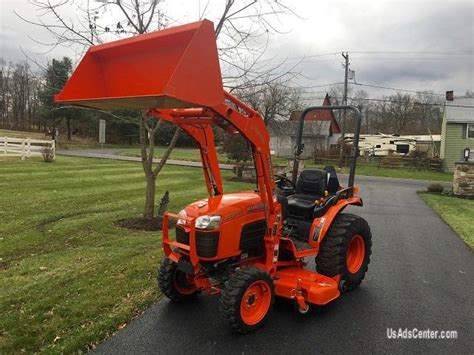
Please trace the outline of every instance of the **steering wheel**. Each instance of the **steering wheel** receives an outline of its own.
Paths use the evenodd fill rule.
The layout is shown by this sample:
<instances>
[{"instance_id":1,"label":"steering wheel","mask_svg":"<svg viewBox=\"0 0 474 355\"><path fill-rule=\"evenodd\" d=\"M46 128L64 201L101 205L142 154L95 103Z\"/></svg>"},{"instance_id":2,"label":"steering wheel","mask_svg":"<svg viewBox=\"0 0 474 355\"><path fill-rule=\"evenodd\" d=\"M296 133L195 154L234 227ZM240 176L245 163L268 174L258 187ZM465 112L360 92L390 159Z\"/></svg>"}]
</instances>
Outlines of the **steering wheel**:
<instances>
[{"instance_id":1,"label":"steering wheel","mask_svg":"<svg viewBox=\"0 0 474 355\"><path fill-rule=\"evenodd\" d=\"M277 187L283 191L293 191L295 190L295 186L292 181L284 176L280 175L275 175L275 182Z\"/></svg>"}]
</instances>

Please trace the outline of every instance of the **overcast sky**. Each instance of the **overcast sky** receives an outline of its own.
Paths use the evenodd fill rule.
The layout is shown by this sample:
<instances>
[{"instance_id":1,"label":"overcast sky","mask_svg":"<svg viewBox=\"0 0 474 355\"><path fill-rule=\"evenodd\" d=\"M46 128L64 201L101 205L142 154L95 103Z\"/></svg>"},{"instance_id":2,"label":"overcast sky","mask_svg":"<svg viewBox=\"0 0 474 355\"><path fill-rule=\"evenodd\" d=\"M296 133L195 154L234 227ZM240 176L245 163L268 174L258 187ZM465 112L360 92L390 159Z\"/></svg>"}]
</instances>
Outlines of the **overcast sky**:
<instances>
[{"instance_id":1,"label":"overcast sky","mask_svg":"<svg viewBox=\"0 0 474 355\"><path fill-rule=\"evenodd\" d=\"M456 1L450 0L438 1L422 0L400 1L335 1L295 0L287 2L301 17L285 16L277 25L285 34L272 34L265 57L275 62L286 58L289 64L301 62L297 68L307 79L299 81L301 85L314 86L310 90L315 97L324 95L325 87L317 86L343 81L343 73L341 51L350 52L350 68L356 72L356 82L367 84L415 90L431 90L437 93L443 93L447 90L454 90L456 94L464 94L466 90L474 90L474 1ZM77 60L81 57L69 48L57 48L46 54L39 54L47 50L28 37L44 42L50 40L48 32L25 23L15 15L14 11L33 20L38 14L34 7L25 0L0 0L1 23L0 30L1 50L0 57L14 62L25 57L20 48L30 56L44 61L52 57L68 55ZM165 0L163 7L172 22L177 24L197 20L206 0ZM223 1L210 1L207 14L210 19L222 10ZM372 98L392 94L393 91L363 87L354 87L368 89ZM75 15L73 5L68 15Z\"/></svg>"}]
</instances>

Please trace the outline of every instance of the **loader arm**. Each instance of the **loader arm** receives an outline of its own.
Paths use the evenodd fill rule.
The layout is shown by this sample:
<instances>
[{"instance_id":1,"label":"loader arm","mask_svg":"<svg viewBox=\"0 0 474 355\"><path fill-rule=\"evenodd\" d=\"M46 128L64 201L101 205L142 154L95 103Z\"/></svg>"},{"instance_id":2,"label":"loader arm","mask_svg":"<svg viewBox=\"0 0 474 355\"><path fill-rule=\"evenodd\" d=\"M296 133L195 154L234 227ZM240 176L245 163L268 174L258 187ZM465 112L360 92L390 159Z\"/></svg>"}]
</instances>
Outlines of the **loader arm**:
<instances>
[{"instance_id":1,"label":"loader arm","mask_svg":"<svg viewBox=\"0 0 474 355\"><path fill-rule=\"evenodd\" d=\"M213 23L206 20L91 47L87 52L61 92L55 96L55 102L105 110L126 108L144 110L148 115L176 124L195 140L200 150L207 189L210 195L224 194L214 140L213 125L220 126L228 132L241 135L251 144L256 170L258 189L266 214L269 230L273 226L279 207L274 194L274 184L269 145L269 134L260 114L223 89Z\"/></svg>"},{"instance_id":2,"label":"loader arm","mask_svg":"<svg viewBox=\"0 0 474 355\"><path fill-rule=\"evenodd\" d=\"M218 106L195 109L150 109L148 114L157 118L166 120L179 126L191 136L198 144L200 148L207 186L210 193L219 194L223 192L216 150L213 138L212 125L216 125L234 134L240 134L251 144L256 170L258 189L262 197L262 202L267 206L269 214L275 214L274 185L269 144L269 135L263 119L259 113L249 107L232 95L224 91L225 101ZM211 182L216 181L215 187Z\"/></svg>"}]
</instances>

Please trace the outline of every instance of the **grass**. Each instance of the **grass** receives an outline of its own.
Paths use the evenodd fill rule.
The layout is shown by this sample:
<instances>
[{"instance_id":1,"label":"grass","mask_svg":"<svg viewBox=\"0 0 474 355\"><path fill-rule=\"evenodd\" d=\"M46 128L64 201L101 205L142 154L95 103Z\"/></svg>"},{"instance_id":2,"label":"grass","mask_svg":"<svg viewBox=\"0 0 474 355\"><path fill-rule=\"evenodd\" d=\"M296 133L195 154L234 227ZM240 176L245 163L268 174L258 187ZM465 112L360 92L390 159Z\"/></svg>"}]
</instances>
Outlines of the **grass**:
<instances>
[{"instance_id":1,"label":"grass","mask_svg":"<svg viewBox=\"0 0 474 355\"><path fill-rule=\"evenodd\" d=\"M200 153L198 149L194 148L183 148L176 147L172 151L170 159L192 161L201 161ZM119 153L119 155L126 156L131 156L140 157L140 149L129 149ZM286 165L288 159L280 157L275 157L271 159L275 165ZM155 147L154 157L161 158L165 151L167 147ZM218 158L220 163L232 163L224 153L219 153Z\"/></svg>"},{"instance_id":2,"label":"grass","mask_svg":"<svg viewBox=\"0 0 474 355\"><path fill-rule=\"evenodd\" d=\"M201 161L200 153L198 149L190 148L181 148L176 147L172 151L170 159L192 161ZM119 153L119 155L141 157L140 149L130 149ZM165 151L167 147L155 147L154 156L157 158L161 158ZM221 162L226 162L226 158L220 157Z\"/></svg>"},{"instance_id":3,"label":"grass","mask_svg":"<svg viewBox=\"0 0 474 355\"><path fill-rule=\"evenodd\" d=\"M396 169L373 166L361 163L358 163L356 171L358 175L373 176L407 179L438 181L452 181L452 174L440 172L420 170L418 171L413 169L401 168ZM170 159L194 161L200 161L200 157L199 150L190 148L173 148ZM288 161L288 158L282 157L273 157L272 160L274 165L286 165ZM140 151L137 149L130 149L119 153L120 155L133 156L140 156ZM324 164L315 164L310 161L306 161L304 165L308 168L315 167L321 168L327 165L333 165L335 162ZM166 148L164 147L156 147L154 156L158 158L162 156ZM219 154L219 161L222 163L229 163L228 158L223 154ZM345 167L340 170L341 173L348 173L349 168Z\"/></svg>"},{"instance_id":4,"label":"grass","mask_svg":"<svg viewBox=\"0 0 474 355\"><path fill-rule=\"evenodd\" d=\"M425 193L421 193L420 196L433 210L437 212L444 221L474 250L474 200L469 200L437 194Z\"/></svg>"},{"instance_id":5,"label":"grass","mask_svg":"<svg viewBox=\"0 0 474 355\"><path fill-rule=\"evenodd\" d=\"M32 132L20 131L10 130L0 129L0 137L20 138L24 139L28 138L35 139L43 140L45 139L49 139L44 133L38 132Z\"/></svg>"},{"instance_id":6,"label":"grass","mask_svg":"<svg viewBox=\"0 0 474 355\"><path fill-rule=\"evenodd\" d=\"M368 165L364 165L363 163L358 163L356 170L356 175L372 176L385 177L405 179L426 180L431 181L441 181L452 182L453 177L452 173L447 173L434 171L424 170L419 170L403 168L386 168ZM344 168L344 172L348 173L348 168Z\"/></svg>"},{"instance_id":7,"label":"grass","mask_svg":"<svg viewBox=\"0 0 474 355\"><path fill-rule=\"evenodd\" d=\"M160 244L161 234L156 232L132 231L116 227L113 222L122 218L139 216L144 202L144 177L140 163L65 157L59 156L54 164L31 160L0 161L0 246L0 306L2 313L0 320L0 353L38 352L57 353L70 353L86 350L118 329L160 297L155 284L156 268L162 256ZM177 211L186 204L206 194L201 169L166 166L158 179L157 197L170 190L170 210ZM253 187L244 183L226 182L227 191L247 190Z\"/></svg>"},{"instance_id":8,"label":"grass","mask_svg":"<svg viewBox=\"0 0 474 355\"><path fill-rule=\"evenodd\" d=\"M394 178L452 182L452 173L446 173L433 171L429 171L400 168L396 169L392 168L382 168L361 163L357 165L357 174L367 176L389 177ZM58 147L61 149L70 149L101 148L100 144L89 139L74 137L73 142L66 142L60 141ZM176 160L201 161L199 150L194 148L180 148L178 147L173 149L170 158ZM103 147L110 148L124 148L124 151L118 153L119 155L140 157L140 151L138 148L131 146L107 144ZM272 157L273 165L286 166L289 158L281 157ZM166 147L155 147L154 157L160 158L166 150ZM225 154L221 153L217 156L221 163L232 163ZM306 168L316 167L320 168L325 166L320 164L315 164L310 161L306 161ZM25 138L25 134L31 134L28 132L17 132L15 133ZM348 168L344 167L339 172L348 174ZM12 131L0 130L0 136L6 132L16 132ZM324 164L332 166L335 162ZM7 135L13 137L13 135Z\"/></svg>"},{"instance_id":9,"label":"grass","mask_svg":"<svg viewBox=\"0 0 474 355\"><path fill-rule=\"evenodd\" d=\"M57 148L62 149L98 149L102 147L100 143L98 143L96 139L92 138L87 138L83 137L73 136L71 141L67 141L66 132L61 132L57 146ZM51 140L51 136L42 132L37 132L19 131L0 129L0 137L6 136L12 138L27 138L43 140ZM136 145L132 145L132 146L124 144L120 145L106 143L108 144L104 144L104 148L136 148Z\"/></svg>"}]
</instances>

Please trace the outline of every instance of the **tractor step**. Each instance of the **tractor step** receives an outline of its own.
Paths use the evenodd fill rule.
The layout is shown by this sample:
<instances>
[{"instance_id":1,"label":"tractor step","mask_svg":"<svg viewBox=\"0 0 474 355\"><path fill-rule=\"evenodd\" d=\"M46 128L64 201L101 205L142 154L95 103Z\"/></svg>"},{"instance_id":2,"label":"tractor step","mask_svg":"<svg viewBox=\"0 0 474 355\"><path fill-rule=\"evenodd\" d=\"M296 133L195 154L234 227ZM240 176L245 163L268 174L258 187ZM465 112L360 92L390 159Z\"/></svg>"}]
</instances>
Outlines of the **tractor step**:
<instances>
[{"instance_id":1,"label":"tractor step","mask_svg":"<svg viewBox=\"0 0 474 355\"><path fill-rule=\"evenodd\" d=\"M329 277L297 267L291 267L279 270L275 274L275 278L274 282L275 288L275 294L278 296L292 299L295 298L298 293L302 293L305 297L306 302L318 305L324 305L339 297L340 293L337 281Z\"/></svg>"},{"instance_id":2,"label":"tractor step","mask_svg":"<svg viewBox=\"0 0 474 355\"><path fill-rule=\"evenodd\" d=\"M189 245L185 245L185 244L170 240L164 240L163 243L167 244L173 247L175 247L188 251L190 251L190 249Z\"/></svg>"},{"instance_id":3,"label":"tractor step","mask_svg":"<svg viewBox=\"0 0 474 355\"><path fill-rule=\"evenodd\" d=\"M311 256L316 255L319 249L314 247L307 242L297 239L293 237L290 238L286 237L281 237L280 240L287 250L291 251L295 259L303 258Z\"/></svg>"}]
</instances>

